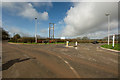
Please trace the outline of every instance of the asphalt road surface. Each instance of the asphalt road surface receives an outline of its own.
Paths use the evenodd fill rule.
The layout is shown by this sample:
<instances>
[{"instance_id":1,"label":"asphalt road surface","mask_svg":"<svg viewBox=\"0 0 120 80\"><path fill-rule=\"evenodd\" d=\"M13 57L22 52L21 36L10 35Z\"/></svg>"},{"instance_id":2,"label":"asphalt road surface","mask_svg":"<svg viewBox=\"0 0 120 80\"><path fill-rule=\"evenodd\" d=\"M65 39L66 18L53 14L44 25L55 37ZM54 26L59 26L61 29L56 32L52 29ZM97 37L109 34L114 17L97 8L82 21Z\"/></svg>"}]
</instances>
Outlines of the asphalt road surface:
<instances>
[{"instance_id":1,"label":"asphalt road surface","mask_svg":"<svg viewBox=\"0 0 120 80\"><path fill-rule=\"evenodd\" d=\"M2 47L2 72L3 78L117 78L118 76L118 53L113 52L101 49L101 48L98 47L102 44L98 44L84 43L86 44L81 43L79 44L77 49L76 49L72 47L65 47L65 45L63 44L40 44L34 45L36 44L10 44L6 42L3 42Z\"/></svg>"}]
</instances>

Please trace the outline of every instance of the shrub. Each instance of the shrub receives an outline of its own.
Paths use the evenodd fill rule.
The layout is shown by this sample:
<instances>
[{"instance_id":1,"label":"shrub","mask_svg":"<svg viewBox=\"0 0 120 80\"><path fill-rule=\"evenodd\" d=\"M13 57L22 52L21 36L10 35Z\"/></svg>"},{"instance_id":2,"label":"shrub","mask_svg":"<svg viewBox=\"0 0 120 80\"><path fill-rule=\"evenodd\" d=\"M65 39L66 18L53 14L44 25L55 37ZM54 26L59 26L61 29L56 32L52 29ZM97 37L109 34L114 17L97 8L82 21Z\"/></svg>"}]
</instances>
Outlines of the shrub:
<instances>
[{"instance_id":1,"label":"shrub","mask_svg":"<svg viewBox=\"0 0 120 80\"><path fill-rule=\"evenodd\" d=\"M31 37L23 37L21 41L25 43L31 43L35 42L35 38Z\"/></svg>"},{"instance_id":2,"label":"shrub","mask_svg":"<svg viewBox=\"0 0 120 80\"><path fill-rule=\"evenodd\" d=\"M13 39L17 41L17 39L21 38L22 37L18 34L14 35Z\"/></svg>"}]
</instances>

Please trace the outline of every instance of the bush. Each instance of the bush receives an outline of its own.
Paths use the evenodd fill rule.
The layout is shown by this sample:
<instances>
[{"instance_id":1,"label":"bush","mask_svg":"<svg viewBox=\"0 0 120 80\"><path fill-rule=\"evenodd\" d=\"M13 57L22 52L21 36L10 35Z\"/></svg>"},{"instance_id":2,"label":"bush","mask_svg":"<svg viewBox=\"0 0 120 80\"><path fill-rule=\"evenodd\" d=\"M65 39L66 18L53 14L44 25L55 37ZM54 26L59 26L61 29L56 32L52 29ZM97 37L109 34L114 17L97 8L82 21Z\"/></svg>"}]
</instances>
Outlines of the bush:
<instances>
[{"instance_id":1,"label":"bush","mask_svg":"<svg viewBox=\"0 0 120 80\"><path fill-rule=\"evenodd\" d=\"M16 41L12 38L7 42L14 42Z\"/></svg>"},{"instance_id":2,"label":"bush","mask_svg":"<svg viewBox=\"0 0 120 80\"><path fill-rule=\"evenodd\" d=\"M35 42L35 38L31 37L24 37L17 39L12 38L8 41L11 42L20 42L27 43L31 43Z\"/></svg>"},{"instance_id":3,"label":"bush","mask_svg":"<svg viewBox=\"0 0 120 80\"><path fill-rule=\"evenodd\" d=\"M31 37L23 37L22 40L22 42L27 43L31 43L35 42L35 38Z\"/></svg>"},{"instance_id":4,"label":"bush","mask_svg":"<svg viewBox=\"0 0 120 80\"><path fill-rule=\"evenodd\" d=\"M14 35L13 39L17 41L17 39L21 38L22 37L18 34Z\"/></svg>"},{"instance_id":5,"label":"bush","mask_svg":"<svg viewBox=\"0 0 120 80\"><path fill-rule=\"evenodd\" d=\"M43 43L43 40L37 40L37 43Z\"/></svg>"},{"instance_id":6,"label":"bush","mask_svg":"<svg viewBox=\"0 0 120 80\"><path fill-rule=\"evenodd\" d=\"M1 35L0 36L1 37L2 35L2 40L8 40L10 37L7 31L6 31L2 28L0 28L0 34L3 34Z\"/></svg>"}]
</instances>

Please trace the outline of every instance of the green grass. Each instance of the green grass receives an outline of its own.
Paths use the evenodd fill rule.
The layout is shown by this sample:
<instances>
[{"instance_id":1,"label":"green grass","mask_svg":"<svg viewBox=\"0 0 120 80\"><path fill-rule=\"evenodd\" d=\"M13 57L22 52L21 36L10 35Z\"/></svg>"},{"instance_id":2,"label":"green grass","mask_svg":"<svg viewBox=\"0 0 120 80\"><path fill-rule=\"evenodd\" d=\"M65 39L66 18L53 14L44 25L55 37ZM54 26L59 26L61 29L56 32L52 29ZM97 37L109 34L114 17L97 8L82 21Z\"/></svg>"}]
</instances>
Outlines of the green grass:
<instances>
[{"instance_id":1,"label":"green grass","mask_svg":"<svg viewBox=\"0 0 120 80\"><path fill-rule=\"evenodd\" d=\"M112 45L111 43L108 47L108 44L102 45L100 46L104 48L112 49L120 51L120 43L118 43L116 44L115 45L113 49Z\"/></svg>"}]
</instances>

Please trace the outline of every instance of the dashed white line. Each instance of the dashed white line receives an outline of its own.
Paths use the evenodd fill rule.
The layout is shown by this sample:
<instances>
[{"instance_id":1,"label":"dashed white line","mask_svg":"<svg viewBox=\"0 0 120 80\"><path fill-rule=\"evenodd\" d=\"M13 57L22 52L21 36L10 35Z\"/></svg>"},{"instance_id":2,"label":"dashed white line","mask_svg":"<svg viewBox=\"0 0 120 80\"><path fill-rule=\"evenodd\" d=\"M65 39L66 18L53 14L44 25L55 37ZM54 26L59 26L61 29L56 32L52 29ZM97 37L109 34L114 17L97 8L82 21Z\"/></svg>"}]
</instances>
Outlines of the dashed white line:
<instances>
[{"instance_id":1,"label":"dashed white line","mask_svg":"<svg viewBox=\"0 0 120 80\"><path fill-rule=\"evenodd\" d=\"M59 56L57 57L61 58L63 57Z\"/></svg>"},{"instance_id":2,"label":"dashed white line","mask_svg":"<svg viewBox=\"0 0 120 80\"><path fill-rule=\"evenodd\" d=\"M67 61L63 61L67 64L69 63Z\"/></svg>"},{"instance_id":3,"label":"dashed white line","mask_svg":"<svg viewBox=\"0 0 120 80\"><path fill-rule=\"evenodd\" d=\"M71 66L70 69L74 70L73 66L72 68Z\"/></svg>"},{"instance_id":4,"label":"dashed white line","mask_svg":"<svg viewBox=\"0 0 120 80\"><path fill-rule=\"evenodd\" d=\"M57 56L64 61L66 63L76 76L77 78L81 78L80 77L76 70L70 65L68 61L64 60L61 56Z\"/></svg>"}]
</instances>

